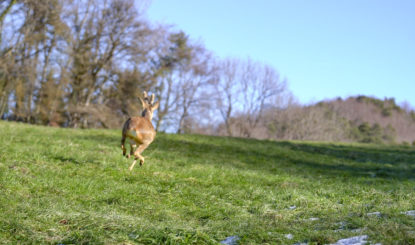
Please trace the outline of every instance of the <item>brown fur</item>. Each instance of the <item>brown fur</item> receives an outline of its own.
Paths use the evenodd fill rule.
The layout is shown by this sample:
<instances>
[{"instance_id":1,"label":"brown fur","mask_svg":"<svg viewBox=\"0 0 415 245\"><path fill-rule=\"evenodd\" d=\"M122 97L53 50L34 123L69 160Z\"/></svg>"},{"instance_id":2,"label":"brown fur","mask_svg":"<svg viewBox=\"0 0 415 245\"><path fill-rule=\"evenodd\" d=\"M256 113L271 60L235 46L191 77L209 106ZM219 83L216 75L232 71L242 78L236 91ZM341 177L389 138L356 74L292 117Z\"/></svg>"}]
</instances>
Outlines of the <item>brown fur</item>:
<instances>
[{"instance_id":1,"label":"brown fur","mask_svg":"<svg viewBox=\"0 0 415 245\"><path fill-rule=\"evenodd\" d=\"M140 166L142 166L144 162L144 158L141 154L152 142L156 136L156 132L151 122L153 113L159 106L159 102L154 103L154 93L150 99L145 91L144 94L143 99L139 98L142 104L143 108L143 112L141 117L132 117L128 119L125 123L123 127L122 133L121 146L124 156L128 158L133 154L135 158L129 169L131 171L139 158L140 162ZM126 155L125 140L128 138L130 142L130 154Z\"/></svg>"}]
</instances>

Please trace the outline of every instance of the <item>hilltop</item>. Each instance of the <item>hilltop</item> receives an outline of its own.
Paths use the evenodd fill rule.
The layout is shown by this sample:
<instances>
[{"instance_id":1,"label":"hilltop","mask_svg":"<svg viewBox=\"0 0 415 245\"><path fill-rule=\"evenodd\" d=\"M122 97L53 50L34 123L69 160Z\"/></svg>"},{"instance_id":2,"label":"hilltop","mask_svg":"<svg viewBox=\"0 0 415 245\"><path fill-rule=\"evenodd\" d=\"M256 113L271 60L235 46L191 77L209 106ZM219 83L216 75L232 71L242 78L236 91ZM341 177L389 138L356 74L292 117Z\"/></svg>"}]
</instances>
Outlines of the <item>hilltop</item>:
<instances>
[{"instance_id":1,"label":"hilltop","mask_svg":"<svg viewBox=\"0 0 415 245\"><path fill-rule=\"evenodd\" d=\"M340 99L319 103L315 106L321 107L325 107L347 120L353 128L359 132L355 132L361 135L354 135L359 141L376 142L405 142L410 143L415 142L415 111L403 108L397 104L393 98L381 100L376 98L364 96L357 96L355 97L350 97L345 100Z\"/></svg>"},{"instance_id":2,"label":"hilltop","mask_svg":"<svg viewBox=\"0 0 415 245\"><path fill-rule=\"evenodd\" d=\"M322 244L333 243L342 238L364 235L372 242L411 244L415 243L415 219L409 215L415 208L415 150L409 146L262 140L195 135L158 134L156 140L143 154L146 158L146 164L131 171L126 170L132 161L122 158L119 144L121 135L120 130L72 129L53 128L0 121L0 243L83 244L215 244L231 236L238 236L241 244L292 244L299 243Z\"/></svg>"},{"instance_id":3,"label":"hilltop","mask_svg":"<svg viewBox=\"0 0 415 245\"><path fill-rule=\"evenodd\" d=\"M415 111L409 108L403 108L395 103L393 98L386 98L382 100L376 98L365 96L356 96L343 99L340 98L336 99L323 101L310 105L305 105L293 104L280 108L271 107L264 111L263 115L259 117L259 122L255 129L250 128L247 122L249 117L243 114L233 118L232 123L233 135L242 137L247 136L243 133L248 129L252 131L250 137L262 139L291 140L303 140L337 142L384 143L388 144L395 143L408 145L415 144ZM219 135L226 135L223 125L218 128Z\"/></svg>"}]
</instances>

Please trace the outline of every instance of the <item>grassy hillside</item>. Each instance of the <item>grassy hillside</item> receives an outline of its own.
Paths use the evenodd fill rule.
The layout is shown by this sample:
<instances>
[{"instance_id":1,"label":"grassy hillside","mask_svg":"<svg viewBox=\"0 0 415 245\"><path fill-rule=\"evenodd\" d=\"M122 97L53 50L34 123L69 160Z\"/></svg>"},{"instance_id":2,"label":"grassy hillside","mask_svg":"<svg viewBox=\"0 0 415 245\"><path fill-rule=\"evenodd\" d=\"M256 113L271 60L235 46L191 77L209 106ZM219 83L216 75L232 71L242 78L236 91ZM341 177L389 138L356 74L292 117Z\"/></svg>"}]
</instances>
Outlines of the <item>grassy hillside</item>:
<instances>
[{"instance_id":1,"label":"grassy hillside","mask_svg":"<svg viewBox=\"0 0 415 245\"><path fill-rule=\"evenodd\" d=\"M142 167L137 166L131 173L127 169L132 160L122 159L120 145L120 131L59 129L4 122L0 121L0 243L104 244L214 244L230 236L240 236L240 244L259 244L332 243L342 238L366 234L371 242L415 244L415 217L401 213L415 209L415 149L410 147L343 144L260 141L256 140L189 135L175 135L159 134L156 140L144 153L147 163Z\"/></svg>"}]
</instances>

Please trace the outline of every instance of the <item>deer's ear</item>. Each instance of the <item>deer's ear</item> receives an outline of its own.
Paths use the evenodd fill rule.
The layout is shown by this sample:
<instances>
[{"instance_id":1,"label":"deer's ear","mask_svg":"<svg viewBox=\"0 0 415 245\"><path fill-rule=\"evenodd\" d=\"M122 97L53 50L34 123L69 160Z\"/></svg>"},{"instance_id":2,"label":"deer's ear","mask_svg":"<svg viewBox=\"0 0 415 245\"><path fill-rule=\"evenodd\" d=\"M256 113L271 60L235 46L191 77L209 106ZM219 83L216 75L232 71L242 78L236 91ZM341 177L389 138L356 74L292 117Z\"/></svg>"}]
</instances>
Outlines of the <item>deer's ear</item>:
<instances>
[{"instance_id":1,"label":"deer's ear","mask_svg":"<svg viewBox=\"0 0 415 245\"><path fill-rule=\"evenodd\" d=\"M143 110L145 107L145 103L141 97L138 97L142 105Z\"/></svg>"},{"instance_id":2,"label":"deer's ear","mask_svg":"<svg viewBox=\"0 0 415 245\"><path fill-rule=\"evenodd\" d=\"M158 109L160 103L158 102L160 101L158 101L154 103L152 107L152 109L153 111Z\"/></svg>"}]
</instances>

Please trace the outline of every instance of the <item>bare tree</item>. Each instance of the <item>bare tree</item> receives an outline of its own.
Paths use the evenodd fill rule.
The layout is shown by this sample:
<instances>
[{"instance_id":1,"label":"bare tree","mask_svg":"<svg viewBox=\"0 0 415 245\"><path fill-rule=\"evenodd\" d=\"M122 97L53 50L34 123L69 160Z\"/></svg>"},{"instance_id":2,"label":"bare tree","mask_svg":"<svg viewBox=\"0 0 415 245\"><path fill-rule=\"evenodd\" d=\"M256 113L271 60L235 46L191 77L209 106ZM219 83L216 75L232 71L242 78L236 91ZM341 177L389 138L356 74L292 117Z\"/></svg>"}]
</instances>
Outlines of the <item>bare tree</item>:
<instances>
[{"instance_id":1,"label":"bare tree","mask_svg":"<svg viewBox=\"0 0 415 245\"><path fill-rule=\"evenodd\" d=\"M274 107L279 106L274 104L278 95L281 95L286 89L286 81L281 79L277 71L269 65L265 65L248 59L243 65L241 77L242 89L242 98L241 103L243 108L243 112L246 116L246 123L241 124L241 132L247 137L251 137L252 133L258 125L263 116L264 109L267 107Z\"/></svg>"},{"instance_id":2,"label":"bare tree","mask_svg":"<svg viewBox=\"0 0 415 245\"><path fill-rule=\"evenodd\" d=\"M233 136L232 125L232 118L234 115L234 111L236 106L239 101L239 95L241 91L240 83L239 78L239 61L236 59L231 59L229 58L219 62L218 67L221 67L218 70L218 74L217 83L215 87L216 93L216 101L217 109L225 124L226 132L228 136Z\"/></svg>"},{"instance_id":3,"label":"bare tree","mask_svg":"<svg viewBox=\"0 0 415 245\"><path fill-rule=\"evenodd\" d=\"M1 3L0 5L2 8L0 14L0 42L1 44L2 40L1 36L2 38L3 23L6 16L11 10L14 4L15 5L17 1L18 0L9 0L11 1Z\"/></svg>"},{"instance_id":4,"label":"bare tree","mask_svg":"<svg viewBox=\"0 0 415 245\"><path fill-rule=\"evenodd\" d=\"M181 90L177 91L175 97L178 97L178 109L175 114L177 115L178 127L177 133L189 132L189 122L189 117L198 118L199 124L202 124L204 120L207 116L205 112L211 109L212 87L215 81L215 76L214 72L216 68L212 62L211 55L200 45L192 45L192 57L191 61L188 65L180 74L177 87Z\"/></svg>"},{"instance_id":5,"label":"bare tree","mask_svg":"<svg viewBox=\"0 0 415 245\"><path fill-rule=\"evenodd\" d=\"M159 110L155 118L156 122L155 127L157 131L167 129L173 125L175 116L174 112L176 112L178 108L178 103L179 97L177 91L181 91L181 89L177 87L178 82L191 62L192 54L192 48L188 36L182 32L167 33L167 29L161 29L162 35L159 36L159 47L156 53L156 56L153 60L153 78L156 82L156 94L161 97L158 99L161 101Z\"/></svg>"},{"instance_id":6,"label":"bare tree","mask_svg":"<svg viewBox=\"0 0 415 245\"><path fill-rule=\"evenodd\" d=\"M57 27L60 23L59 13L60 5L58 1L54 0L46 0L41 2L30 0L24 1L11 1L5 11L11 10L13 3L17 3L13 7L13 15L8 19L3 17L1 22L6 21L5 29L2 28L2 38L4 33L7 38L7 44L0 57L0 64L3 63L4 70L3 75L7 74L8 78L3 80L1 109L2 115L6 110L5 101L12 93L15 101L13 111L14 117L26 121L34 122L35 118L35 101L39 91L40 84L45 77L49 59L49 55L44 55L43 51L48 50L50 54L53 46L53 38L60 34Z\"/></svg>"},{"instance_id":7,"label":"bare tree","mask_svg":"<svg viewBox=\"0 0 415 245\"><path fill-rule=\"evenodd\" d=\"M7 15L11 12L12 8L17 2L16 0L11 0L7 2L5 1L0 4L1 9L0 14L0 118L3 118L5 114L8 109L8 102L10 94L14 88L13 79L13 72L15 65L14 58L11 51L15 45L12 41L12 38L7 39L9 40L4 41L3 37L5 33L3 32L7 32L11 33L10 28L4 28L4 26L8 26L9 23L4 24Z\"/></svg>"},{"instance_id":8,"label":"bare tree","mask_svg":"<svg viewBox=\"0 0 415 245\"><path fill-rule=\"evenodd\" d=\"M226 128L227 135L231 136L237 134L247 137L251 137L252 133L258 125L262 118L263 114L265 108L275 106L276 98L286 90L286 81L281 79L277 71L270 66L255 62L250 59L245 61L237 59L227 59L220 65L221 69L218 82L216 89L218 94L217 101L217 106Z\"/></svg>"}]
</instances>

